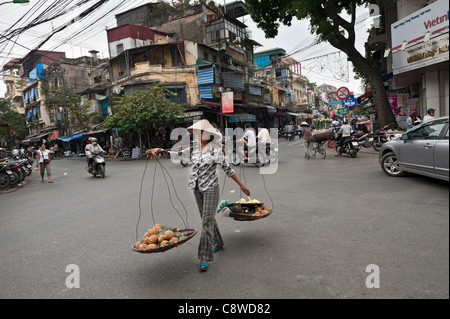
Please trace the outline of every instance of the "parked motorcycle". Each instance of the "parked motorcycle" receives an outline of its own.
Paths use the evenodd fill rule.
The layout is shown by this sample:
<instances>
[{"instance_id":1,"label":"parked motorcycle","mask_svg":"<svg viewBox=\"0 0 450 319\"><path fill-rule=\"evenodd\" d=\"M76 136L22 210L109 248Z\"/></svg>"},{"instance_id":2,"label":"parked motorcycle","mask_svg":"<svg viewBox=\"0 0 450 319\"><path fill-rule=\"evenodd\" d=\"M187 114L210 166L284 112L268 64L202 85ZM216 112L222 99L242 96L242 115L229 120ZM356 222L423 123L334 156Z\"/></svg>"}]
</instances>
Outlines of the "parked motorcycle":
<instances>
[{"instance_id":1,"label":"parked motorcycle","mask_svg":"<svg viewBox=\"0 0 450 319\"><path fill-rule=\"evenodd\" d=\"M105 166L106 164L104 156L107 153L96 150L91 153L94 155L92 159L92 164L88 167L87 168L88 172L94 176L95 178L98 174L99 175L103 178L105 178L106 169Z\"/></svg>"},{"instance_id":2,"label":"parked motorcycle","mask_svg":"<svg viewBox=\"0 0 450 319\"><path fill-rule=\"evenodd\" d=\"M375 132L373 135L374 138L373 143L372 145L375 151L379 151L380 150L382 145L390 140L390 136L387 136L386 134L386 130L394 123L392 123L385 126L380 130Z\"/></svg>"},{"instance_id":3,"label":"parked motorcycle","mask_svg":"<svg viewBox=\"0 0 450 319\"><path fill-rule=\"evenodd\" d=\"M371 131L370 133L358 134L355 135L356 138L360 147L369 148L373 146L374 139L373 134Z\"/></svg>"},{"instance_id":4,"label":"parked motorcycle","mask_svg":"<svg viewBox=\"0 0 450 319\"><path fill-rule=\"evenodd\" d=\"M0 164L2 167L4 171L5 169L10 181L9 185L13 186L17 185L22 182L25 178L26 175L24 173L20 168L20 167L17 163L13 162L3 162Z\"/></svg>"},{"instance_id":5,"label":"parked motorcycle","mask_svg":"<svg viewBox=\"0 0 450 319\"><path fill-rule=\"evenodd\" d=\"M10 176L13 175L12 171L8 166L7 164L0 164L0 189L6 188L11 185L11 180Z\"/></svg>"}]
</instances>

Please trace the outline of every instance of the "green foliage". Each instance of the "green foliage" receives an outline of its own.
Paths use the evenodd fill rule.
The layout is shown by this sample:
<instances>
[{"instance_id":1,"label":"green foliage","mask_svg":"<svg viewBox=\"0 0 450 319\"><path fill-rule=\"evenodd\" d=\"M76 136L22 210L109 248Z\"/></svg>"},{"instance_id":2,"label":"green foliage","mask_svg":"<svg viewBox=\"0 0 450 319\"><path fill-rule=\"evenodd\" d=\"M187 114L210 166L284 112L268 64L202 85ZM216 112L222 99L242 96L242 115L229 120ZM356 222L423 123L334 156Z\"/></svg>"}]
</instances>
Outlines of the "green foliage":
<instances>
[{"instance_id":1,"label":"green foliage","mask_svg":"<svg viewBox=\"0 0 450 319\"><path fill-rule=\"evenodd\" d=\"M10 102L5 99L0 99L0 123L5 123L10 125L11 136L6 136L6 130L0 130L0 140L7 139L23 139L28 133L28 126L27 128L25 117L17 112L11 109Z\"/></svg>"},{"instance_id":2,"label":"green foliage","mask_svg":"<svg viewBox=\"0 0 450 319\"><path fill-rule=\"evenodd\" d=\"M144 128L153 123L164 123L172 121L178 116L183 115L183 109L180 105L171 102L167 98L168 95L176 95L168 90L156 86L142 90L136 91L126 95L116 98L114 102L114 115L109 117L102 123L102 127L108 129L119 127L123 125L135 124L139 128Z\"/></svg>"},{"instance_id":3,"label":"green foliage","mask_svg":"<svg viewBox=\"0 0 450 319\"><path fill-rule=\"evenodd\" d=\"M99 114L95 111L92 111L92 101L85 103L81 103L81 97L73 92L70 88L63 86L61 87L48 89L46 99L46 108L59 111L60 106L68 112L68 118L63 119L63 125L70 125L73 130L78 130L87 131L91 129L90 122Z\"/></svg>"}]
</instances>

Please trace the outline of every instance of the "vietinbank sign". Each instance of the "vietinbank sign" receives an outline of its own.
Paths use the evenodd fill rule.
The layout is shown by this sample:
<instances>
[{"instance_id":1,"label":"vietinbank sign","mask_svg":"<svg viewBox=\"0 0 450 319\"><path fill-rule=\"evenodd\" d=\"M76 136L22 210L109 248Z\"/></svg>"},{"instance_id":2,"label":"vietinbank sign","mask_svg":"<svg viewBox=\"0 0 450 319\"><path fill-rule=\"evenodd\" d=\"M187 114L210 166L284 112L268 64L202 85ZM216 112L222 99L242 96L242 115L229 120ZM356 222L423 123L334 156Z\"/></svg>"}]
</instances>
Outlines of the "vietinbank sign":
<instances>
[{"instance_id":1,"label":"vietinbank sign","mask_svg":"<svg viewBox=\"0 0 450 319\"><path fill-rule=\"evenodd\" d=\"M401 49L403 44L406 42L406 48L426 39L427 33L428 31L431 37L440 35L444 32L448 32L449 14L448 0L439 0L423 8L396 22L391 25L392 37L392 51L394 52Z\"/></svg>"},{"instance_id":2,"label":"vietinbank sign","mask_svg":"<svg viewBox=\"0 0 450 319\"><path fill-rule=\"evenodd\" d=\"M393 71L394 75L429 66L449 60L449 4L447 0L441 0L433 3L398 21L391 26L392 33Z\"/></svg>"}]
</instances>

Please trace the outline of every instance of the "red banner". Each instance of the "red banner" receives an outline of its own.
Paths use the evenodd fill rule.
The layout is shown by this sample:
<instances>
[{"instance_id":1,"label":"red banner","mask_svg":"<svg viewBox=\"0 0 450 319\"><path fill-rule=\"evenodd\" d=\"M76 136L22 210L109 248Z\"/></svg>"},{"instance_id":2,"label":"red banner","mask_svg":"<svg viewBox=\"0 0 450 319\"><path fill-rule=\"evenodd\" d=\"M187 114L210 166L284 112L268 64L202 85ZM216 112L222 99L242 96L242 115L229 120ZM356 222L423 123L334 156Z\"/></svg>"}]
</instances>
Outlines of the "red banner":
<instances>
[{"instance_id":1,"label":"red banner","mask_svg":"<svg viewBox=\"0 0 450 319\"><path fill-rule=\"evenodd\" d=\"M234 97L233 92L224 92L226 93L222 93L222 113L234 113Z\"/></svg>"}]
</instances>

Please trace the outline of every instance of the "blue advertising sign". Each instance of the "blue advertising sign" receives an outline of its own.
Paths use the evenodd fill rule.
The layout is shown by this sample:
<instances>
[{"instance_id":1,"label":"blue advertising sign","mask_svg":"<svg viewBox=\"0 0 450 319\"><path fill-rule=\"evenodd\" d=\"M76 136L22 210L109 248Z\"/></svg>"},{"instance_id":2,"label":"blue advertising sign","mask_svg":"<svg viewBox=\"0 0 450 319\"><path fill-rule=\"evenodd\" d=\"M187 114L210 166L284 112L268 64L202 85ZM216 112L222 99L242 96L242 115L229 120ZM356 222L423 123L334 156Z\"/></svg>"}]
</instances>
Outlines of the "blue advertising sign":
<instances>
[{"instance_id":1,"label":"blue advertising sign","mask_svg":"<svg viewBox=\"0 0 450 319\"><path fill-rule=\"evenodd\" d=\"M331 101L330 100L329 105L342 105L342 101Z\"/></svg>"},{"instance_id":2,"label":"blue advertising sign","mask_svg":"<svg viewBox=\"0 0 450 319\"><path fill-rule=\"evenodd\" d=\"M342 100L343 105L346 106L350 107L352 106L356 106L357 104L357 99L345 99L347 100Z\"/></svg>"}]
</instances>

